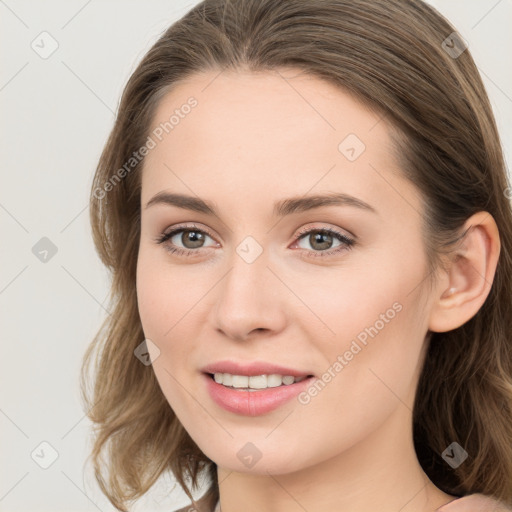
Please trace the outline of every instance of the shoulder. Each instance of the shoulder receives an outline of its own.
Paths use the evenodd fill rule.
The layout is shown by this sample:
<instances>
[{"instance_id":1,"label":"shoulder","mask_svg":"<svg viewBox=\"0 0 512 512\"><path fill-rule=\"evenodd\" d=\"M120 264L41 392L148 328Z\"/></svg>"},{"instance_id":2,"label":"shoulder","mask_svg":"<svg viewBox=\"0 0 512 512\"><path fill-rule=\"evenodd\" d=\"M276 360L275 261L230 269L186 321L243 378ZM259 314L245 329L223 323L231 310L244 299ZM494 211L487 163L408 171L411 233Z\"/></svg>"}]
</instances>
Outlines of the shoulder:
<instances>
[{"instance_id":1,"label":"shoulder","mask_svg":"<svg viewBox=\"0 0 512 512\"><path fill-rule=\"evenodd\" d=\"M438 508L436 512L512 512L512 509L507 507L505 504L490 497L479 493L463 496L462 498L456 499L443 506Z\"/></svg>"}]
</instances>

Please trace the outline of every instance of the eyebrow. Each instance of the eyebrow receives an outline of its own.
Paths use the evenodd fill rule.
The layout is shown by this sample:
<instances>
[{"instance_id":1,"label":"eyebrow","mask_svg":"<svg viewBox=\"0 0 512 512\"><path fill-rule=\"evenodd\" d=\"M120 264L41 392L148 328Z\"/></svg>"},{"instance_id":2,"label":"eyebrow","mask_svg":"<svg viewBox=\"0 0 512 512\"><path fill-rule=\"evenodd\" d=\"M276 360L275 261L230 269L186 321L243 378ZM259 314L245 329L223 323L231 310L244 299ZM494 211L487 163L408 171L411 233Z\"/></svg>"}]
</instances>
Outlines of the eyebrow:
<instances>
[{"instance_id":1,"label":"eyebrow","mask_svg":"<svg viewBox=\"0 0 512 512\"><path fill-rule=\"evenodd\" d=\"M279 217L283 217L291 214L298 213L321 207L334 205L339 206L351 206L366 211L371 212L378 215L377 210L367 203L353 196L343 193L331 193L331 194L294 197L278 201L274 204L273 215ZM215 205L210 201L204 200L198 197L162 191L149 200L145 207L146 209L153 205L162 204L174 206L192 211L209 215L218 216Z\"/></svg>"}]
</instances>

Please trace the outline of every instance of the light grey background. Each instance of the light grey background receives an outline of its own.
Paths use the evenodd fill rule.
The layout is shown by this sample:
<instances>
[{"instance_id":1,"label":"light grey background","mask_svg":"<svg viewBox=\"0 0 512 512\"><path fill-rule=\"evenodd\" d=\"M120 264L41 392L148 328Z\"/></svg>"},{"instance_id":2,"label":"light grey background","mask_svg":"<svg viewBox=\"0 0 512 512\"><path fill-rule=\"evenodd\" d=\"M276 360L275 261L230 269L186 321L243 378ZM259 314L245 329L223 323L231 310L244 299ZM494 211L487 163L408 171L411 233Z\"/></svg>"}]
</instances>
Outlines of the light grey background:
<instances>
[{"instance_id":1,"label":"light grey background","mask_svg":"<svg viewBox=\"0 0 512 512\"><path fill-rule=\"evenodd\" d=\"M84 473L84 462L90 446L89 422L81 408L78 389L78 376L83 353L105 315L108 278L94 250L88 220L88 193L97 161L111 127L123 87L136 64L164 30L197 2L162 0L140 1L102 0L45 1L0 0L0 44L1 52L0 82L1 128L0 145L2 181L0 196L0 217L2 229L2 263L0 267L0 302L2 337L0 365L0 436L1 442L0 511L114 511L97 486L89 470ZM450 19L465 38L481 72L493 105L509 163L511 158L512 110L512 68L510 64L512 13L512 0L431 0L432 4ZM168 476L133 509L141 511L171 511L188 501ZM56 254L41 263L31 249L45 236L58 248ZM51 450L40 443L49 442L59 457L45 470L34 461L50 461ZM30 45L42 52L50 50L53 38L59 44L55 52L44 60ZM44 30L52 36L39 36Z\"/></svg>"}]
</instances>

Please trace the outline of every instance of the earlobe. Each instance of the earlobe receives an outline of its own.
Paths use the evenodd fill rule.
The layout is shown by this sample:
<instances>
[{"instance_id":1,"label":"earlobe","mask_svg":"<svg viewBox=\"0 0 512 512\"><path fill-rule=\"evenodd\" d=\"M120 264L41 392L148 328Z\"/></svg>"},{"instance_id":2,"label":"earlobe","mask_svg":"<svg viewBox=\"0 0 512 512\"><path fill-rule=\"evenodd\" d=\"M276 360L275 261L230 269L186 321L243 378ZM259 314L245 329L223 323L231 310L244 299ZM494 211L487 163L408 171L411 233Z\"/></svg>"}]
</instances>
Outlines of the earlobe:
<instances>
[{"instance_id":1,"label":"earlobe","mask_svg":"<svg viewBox=\"0 0 512 512\"><path fill-rule=\"evenodd\" d=\"M458 328L475 316L488 297L496 271L500 250L499 232L493 217L487 212L478 212L467 220L462 231L465 235L451 255L447 271L439 284L430 314L429 330L436 332L445 332Z\"/></svg>"}]
</instances>

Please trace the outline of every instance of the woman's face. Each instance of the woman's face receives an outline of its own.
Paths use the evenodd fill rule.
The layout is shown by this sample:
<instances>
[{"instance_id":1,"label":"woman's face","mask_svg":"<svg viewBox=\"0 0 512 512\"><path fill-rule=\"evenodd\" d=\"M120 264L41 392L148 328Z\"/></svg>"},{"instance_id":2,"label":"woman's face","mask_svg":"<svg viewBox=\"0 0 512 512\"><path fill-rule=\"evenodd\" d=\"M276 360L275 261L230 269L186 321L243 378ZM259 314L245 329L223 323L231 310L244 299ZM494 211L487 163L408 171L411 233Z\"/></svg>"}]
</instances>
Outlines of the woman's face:
<instances>
[{"instance_id":1,"label":"woman's face","mask_svg":"<svg viewBox=\"0 0 512 512\"><path fill-rule=\"evenodd\" d=\"M208 73L194 75L166 95L159 105L148 141L142 179L140 248L137 271L138 302L143 328L153 356L153 370L172 409L201 450L221 467L244 472L280 474L300 470L362 446L371 453L372 442L383 432L408 437L417 379L420 371L433 295L426 292L427 267L422 239L420 193L402 178L391 150L387 124L337 88L321 80L283 70L279 73ZM294 384L282 383L278 375L313 376ZM271 387L254 392L242 388L264 385ZM311 198L341 195L335 202ZM157 244L157 238L176 230L166 241ZM165 193L190 197L176 201ZM239 375L230 381L230 375L211 377L211 373ZM274 377L249 379L262 373Z\"/></svg>"}]
</instances>

